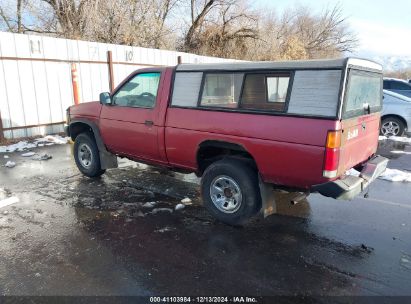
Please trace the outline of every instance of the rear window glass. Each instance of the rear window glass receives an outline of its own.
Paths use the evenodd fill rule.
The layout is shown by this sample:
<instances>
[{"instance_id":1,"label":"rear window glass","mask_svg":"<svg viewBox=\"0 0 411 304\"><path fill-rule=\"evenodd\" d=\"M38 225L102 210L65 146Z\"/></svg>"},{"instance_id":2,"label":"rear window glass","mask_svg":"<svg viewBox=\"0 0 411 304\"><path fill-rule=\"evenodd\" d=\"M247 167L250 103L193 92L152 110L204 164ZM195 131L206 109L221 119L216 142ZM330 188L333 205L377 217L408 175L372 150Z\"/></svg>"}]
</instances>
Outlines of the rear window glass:
<instances>
[{"instance_id":1,"label":"rear window glass","mask_svg":"<svg viewBox=\"0 0 411 304\"><path fill-rule=\"evenodd\" d=\"M285 106L289 84L289 75L252 74L248 74L245 79L242 97L241 99L240 108L247 109L271 111L278 111L280 112L285 111Z\"/></svg>"},{"instance_id":2,"label":"rear window glass","mask_svg":"<svg viewBox=\"0 0 411 304\"><path fill-rule=\"evenodd\" d=\"M383 89L390 89L391 87L391 81L385 80L383 82Z\"/></svg>"},{"instance_id":3,"label":"rear window glass","mask_svg":"<svg viewBox=\"0 0 411 304\"><path fill-rule=\"evenodd\" d=\"M366 114L365 107L367 103L370 107L372 113L381 110L382 96L381 97L382 89L382 75L376 73L352 70L350 73L345 100L345 109L344 116L345 118L362 115Z\"/></svg>"},{"instance_id":4,"label":"rear window glass","mask_svg":"<svg viewBox=\"0 0 411 304\"><path fill-rule=\"evenodd\" d=\"M411 86L407 83L399 81L392 81L391 84L391 89L394 90L411 90Z\"/></svg>"},{"instance_id":5,"label":"rear window glass","mask_svg":"<svg viewBox=\"0 0 411 304\"><path fill-rule=\"evenodd\" d=\"M237 108L238 103L241 90L242 81L245 74L235 73L222 73L218 74L206 74L205 77L200 106L213 107Z\"/></svg>"}]
</instances>

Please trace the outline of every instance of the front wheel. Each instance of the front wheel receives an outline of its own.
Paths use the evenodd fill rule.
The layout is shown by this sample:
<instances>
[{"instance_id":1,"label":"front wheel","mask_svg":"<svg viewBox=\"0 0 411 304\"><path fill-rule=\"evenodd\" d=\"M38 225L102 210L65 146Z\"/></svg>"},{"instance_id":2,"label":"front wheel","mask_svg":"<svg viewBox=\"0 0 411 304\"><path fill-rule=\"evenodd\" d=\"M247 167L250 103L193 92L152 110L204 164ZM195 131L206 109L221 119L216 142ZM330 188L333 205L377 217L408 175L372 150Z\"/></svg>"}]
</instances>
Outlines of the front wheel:
<instances>
[{"instance_id":1,"label":"front wheel","mask_svg":"<svg viewBox=\"0 0 411 304\"><path fill-rule=\"evenodd\" d=\"M403 122L399 119L394 117L387 117L382 120L381 125L381 129L380 131L381 135L388 136L386 137L393 136L401 136L403 135L405 130L405 126Z\"/></svg>"},{"instance_id":2,"label":"front wheel","mask_svg":"<svg viewBox=\"0 0 411 304\"><path fill-rule=\"evenodd\" d=\"M82 133L76 137L74 145L74 158L77 166L80 171L85 175L89 177L96 177L101 176L106 171L101 168L99 152L98 148L93 136L88 133Z\"/></svg>"},{"instance_id":3,"label":"front wheel","mask_svg":"<svg viewBox=\"0 0 411 304\"><path fill-rule=\"evenodd\" d=\"M223 222L232 225L241 225L245 223L261 209L261 200L258 182L258 176L256 171L244 162L232 159L224 159L216 162L210 165L204 173L201 183L201 187L203 202L205 206L214 217Z\"/></svg>"}]
</instances>

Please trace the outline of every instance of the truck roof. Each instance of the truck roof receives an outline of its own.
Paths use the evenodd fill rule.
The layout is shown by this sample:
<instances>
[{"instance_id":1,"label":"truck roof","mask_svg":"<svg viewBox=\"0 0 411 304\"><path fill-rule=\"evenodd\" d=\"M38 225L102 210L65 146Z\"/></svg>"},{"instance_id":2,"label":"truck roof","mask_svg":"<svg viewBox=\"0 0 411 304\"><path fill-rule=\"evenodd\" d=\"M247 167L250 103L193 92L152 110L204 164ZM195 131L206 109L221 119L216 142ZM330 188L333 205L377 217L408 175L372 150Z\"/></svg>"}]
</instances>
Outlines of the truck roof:
<instances>
[{"instance_id":1,"label":"truck roof","mask_svg":"<svg viewBox=\"0 0 411 304\"><path fill-rule=\"evenodd\" d=\"M194 64L181 64L177 66L176 71L202 71L206 70L227 71L256 70L254 69L281 69L285 70L298 69L341 69L347 66L353 66L380 71L382 72L382 66L375 62L369 60L349 57L349 58L318 60L303 60L281 61L271 61L249 62L240 62L218 63Z\"/></svg>"},{"instance_id":2,"label":"truck roof","mask_svg":"<svg viewBox=\"0 0 411 304\"><path fill-rule=\"evenodd\" d=\"M395 81L403 82L404 83L409 84L410 82L406 80L398 78L388 77L384 77L384 80Z\"/></svg>"}]
</instances>

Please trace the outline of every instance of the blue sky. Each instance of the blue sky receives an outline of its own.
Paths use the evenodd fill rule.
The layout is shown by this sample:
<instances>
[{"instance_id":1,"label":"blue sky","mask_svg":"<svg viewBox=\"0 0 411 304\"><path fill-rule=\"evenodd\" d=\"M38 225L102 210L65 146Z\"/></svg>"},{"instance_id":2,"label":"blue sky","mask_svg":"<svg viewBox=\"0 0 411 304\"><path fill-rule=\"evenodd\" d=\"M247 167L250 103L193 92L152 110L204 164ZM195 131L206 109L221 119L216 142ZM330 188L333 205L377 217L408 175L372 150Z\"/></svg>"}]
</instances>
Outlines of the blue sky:
<instances>
[{"instance_id":1,"label":"blue sky","mask_svg":"<svg viewBox=\"0 0 411 304\"><path fill-rule=\"evenodd\" d=\"M347 0L343 1L331 0L264 0L254 0L255 7L271 8L281 13L285 9L300 4L312 8L314 11L319 12L328 6L332 7L339 3L342 8L343 13L348 19L347 21L350 25L352 30L356 32L360 41L360 45L355 55L370 57L379 56L388 56L411 57L411 0L393 0L389 1L385 0Z\"/></svg>"}]
</instances>

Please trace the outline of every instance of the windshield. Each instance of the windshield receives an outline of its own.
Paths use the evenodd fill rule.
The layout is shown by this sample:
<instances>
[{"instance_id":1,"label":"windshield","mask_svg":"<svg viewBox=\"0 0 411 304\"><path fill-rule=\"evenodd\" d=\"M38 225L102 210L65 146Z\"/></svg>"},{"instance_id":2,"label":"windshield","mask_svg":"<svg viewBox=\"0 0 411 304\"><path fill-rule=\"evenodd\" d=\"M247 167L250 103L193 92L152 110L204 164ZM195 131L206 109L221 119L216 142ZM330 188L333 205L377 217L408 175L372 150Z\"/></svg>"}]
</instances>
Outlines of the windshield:
<instances>
[{"instance_id":1,"label":"windshield","mask_svg":"<svg viewBox=\"0 0 411 304\"><path fill-rule=\"evenodd\" d=\"M381 110L382 98L382 75L377 73L354 70L351 70L350 72L345 101L343 118L347 118L367 114L366 109L366 105L369 105L371 112L377 112Z\"/></svg>"}]
</instances>

